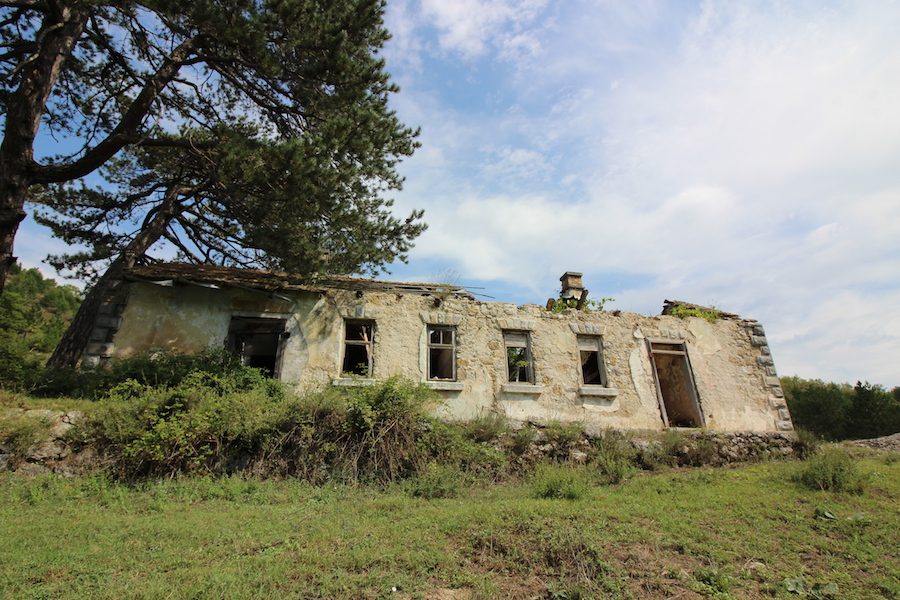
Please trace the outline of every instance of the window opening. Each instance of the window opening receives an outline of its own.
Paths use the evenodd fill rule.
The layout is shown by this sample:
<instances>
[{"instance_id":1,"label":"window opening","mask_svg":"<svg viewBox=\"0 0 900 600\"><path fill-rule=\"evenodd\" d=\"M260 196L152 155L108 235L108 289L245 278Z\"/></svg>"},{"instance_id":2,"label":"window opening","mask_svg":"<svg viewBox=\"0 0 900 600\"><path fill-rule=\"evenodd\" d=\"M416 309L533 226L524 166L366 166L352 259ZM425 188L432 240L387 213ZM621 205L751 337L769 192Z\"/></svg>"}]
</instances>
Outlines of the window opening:
<instances>
[{"instance_id":1,"label":"window opening","mask_svg":"<svg viewBox=\"0 0 900 600\"><path fill-rule=\"evenodd\" d=\"M648 341L650 356L657 385L657 393L665 426L678 427L704 427L704 421L685 343L668 343Z\"/></svg>"},{"instance_id":2,"label":"window opening","mask_svg":"<svg viewBox=\"0 0 900 600\"><path fill-rule=\"evenodd\" d=\"M607 387L607 376L602 354L602 341L600 337L596 336L578 336L577 342L579 350L582 381L584 385L594 385Z\"/></svg>"},{"instance_id":3,"label":"window opening","mask_svg":"<svg viewBox=\"0 0 900 600\"><path fill-rule=\"evenodd\" d=\"M281 357L284 341L289 337L289 333L285 332L286 324L286 319L242 317L236 316L231 318L227 341L228 350L238 355L243 365L255 368L261 369L266 376L276 378L280 376Z\"/></svg>"},{"instance_id":4,"label":"window opening","mask_svg":"<svg viewBox=\"0 0 900 600\"><path fill-rule=\"evenodd\" d=\"M451 326L428 326L428 380L456 380L456 328Z\"/></svg>"},{"instance_id":5,"label":"window opening","mask_svg":"<svg viewBox=\"0 0 900 600\"><path fill-rule=\"evenodd\" d=\"M374 321L345 321L345 330L344 355L342 373L366 377L371 377L373 372L373 343Z\"/></svg>"},{"instance_id":6,"label":"window opening","mask_svg":"<svg viewBox=\"0 0 900 600\"><path fill-rule=\"evenodd\" d=\"M533 368L533 363L531 354L530 339L530 334L527 332L505 331L503 333L507 357L508 382L519 382L534 383Z\"/></svg>"}]
</instances>

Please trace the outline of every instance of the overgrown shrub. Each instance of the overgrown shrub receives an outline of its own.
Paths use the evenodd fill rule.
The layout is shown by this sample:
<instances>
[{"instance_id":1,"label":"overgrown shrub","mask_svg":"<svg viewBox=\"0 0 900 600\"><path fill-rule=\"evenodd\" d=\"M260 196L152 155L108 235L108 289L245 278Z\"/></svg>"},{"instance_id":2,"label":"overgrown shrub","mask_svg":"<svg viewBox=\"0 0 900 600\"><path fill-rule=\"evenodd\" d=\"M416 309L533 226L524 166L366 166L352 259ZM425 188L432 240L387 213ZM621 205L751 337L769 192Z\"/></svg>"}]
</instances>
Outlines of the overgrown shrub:
<instances>
[{"instance_id":1,"label":"overgrown shrub","mask_svg":"<svg viewBox=\"0 0 900 600\"><path fill-rule=\"evenodd\" d=\"M796 456L802 460L805 460L819 453L822 445L822 438L816 433L803 428L795 428L796 440L793 445Z\"/></svg>"},{"instance_id":2,"label":"overgrown shrub","mask_svg":"<svg viewBox=\"0 0 900 600\"><path fill-rule=\"evenodd\" d=\"M405 378L393 377L378 385L354 388L349 395L346 428L352 433L355 450L347 458L346 465L353 479L374 474L392 481L423 471L428 461L428 451L418 442L430 423L424 409L427 404L434 401L436 394L423 383L417 383Z\"/></svg>"},{"instance_id":3,"label":"overgrown shrub","mask_svg":"<svg viewBox=\"0 0 900 600\"><path fill-rule=\"evenodd\" d=\"M149 386L177 386L189 375L198 371L220 376L248 372L235 355L223 349L208 348L196 353L188 354L172 351L160 351L137 354L131 357L111 360L107 368L93 370L71 369L40 369L31 374L25 383L34 395L48 397L99 398L117 386L127 381L132 381Z\"/></svg>"},{"instance_id":4,"label":"overgrown shrub","mask_svg":"<svg viewBox=\"0 0 900 600\"><path fill-rule=\"evenodd\" d=\"M464 473L451 466L431 464L424 473L415 478L411 479L407 485L408 493L414 497L429 499L452 498L457 496L464 485L471 483Z\"/></svg>"},{"instance_id":5,"label":"overgrown shrub","mask_svg":"<svg viewBox=\"0 0 900 600\"><path fill-rule=\"evenodd\" d=\"M50 431L50 423L46 417L14 412L8 412L4 414L0 411L0 446L8 453L21 457L31 447L47 439Z\"/></svg>"},{"instance_id":6,"label":"overgrown shrub","mask_svg":"<svg viewBox=\"0 0 900 600\"><path fill-rule=\"evenodd\" d=\"M853 493L862 493L864 480L857 471L855 462L845 451L835 448L829 448L805 462L803 467L798 471L796 478L801 484L811 489Z\"/></svg>"},{"instance_id":7,"label":"overgrown shrub","mask_svg":"<svg viewBox=\"0 0 900 600\"><path fill-rule=\"evenodd\" d=\"M556 499L577 500L585 497L594 483L593 477L587 468L580 466L552 464L544 464L538 466L531 477L530 483L532 497L546 499Z\"/></svg>"},{"instance_id":8,"label":"overgrown shrub","mask_svg":"<svg viewBox=\"0 0 900 600\"><path fill-rule=\"evenodd\" d=\"M155 476L176 473L208 473L244 470L261 475L301 477L317 484L325 480L386 482L399 480L422 472L433 457L432 447L427 443L431 422L423 407L434 398L431 389L406 379L394 378L375 386L350 390L329 388L314 391L298 397L290 393L284 384L266 377L256 370L242 367L221 375L201 370L189 374L174 386L155 386L130 379L114 387L99 405L91 426L81 434L82 443L96 443L115 459L120 477Z\"/></svg>"},{"instance_id":9,"label":"overgrown shrub","mask_svg":"<svg viewBox=\"0 0 900 600\"><path fill-rule=\"evenodd\" d=\"M635 451L626 434L616 431L608 430L593 440L594 456L592 463L596 468L600 476L601 481L605 483L614 484L618 483L630 476L636 471L635 461L637 457Z\"/></svg>"},{"instance_id":10,"label":"overgrown shrub","mask_svg":"<svg viewBox=\"0 0 900 600\"><path fill-rule=\"evenodd\" d=\"M229 458L256 453L275 426L273 419L287 395L280 382L266 378L255 369L241 369L224 376L196 370L171 387L157 387L130 379L113 388L98 408L94 424L97 437L117 453L123 472L129 475L157 475L178 472L209 472L220 469Z\"/></svg>"},{"instance_id":11,"label":"overgrown shrub","mask_svg":"<svg viewBox=\"0 0 900 600\"><path fill-rule=\"evenodd\" d=\"M482 411L478 415L462 424L465 436L470 439L477 442L487 442L496 440L509 430L506 418L502 415L488 411Z\"/></svg>"},{"instance_id":12,"label":"overgrown shrub","mask_svg":"<svg viewBox=\"0 0 900 600\"><path fill-rule=\"evenodd\" d=\"M444 422L434 419L427 432L422 435L421 442L433 459L440 463L454 468L468 474L490 480L495 480L505 474L509 465L508 458L503 447L494 439L481 442L472 439L470 431L465 424Z\"/></svg>"}]
</instances>

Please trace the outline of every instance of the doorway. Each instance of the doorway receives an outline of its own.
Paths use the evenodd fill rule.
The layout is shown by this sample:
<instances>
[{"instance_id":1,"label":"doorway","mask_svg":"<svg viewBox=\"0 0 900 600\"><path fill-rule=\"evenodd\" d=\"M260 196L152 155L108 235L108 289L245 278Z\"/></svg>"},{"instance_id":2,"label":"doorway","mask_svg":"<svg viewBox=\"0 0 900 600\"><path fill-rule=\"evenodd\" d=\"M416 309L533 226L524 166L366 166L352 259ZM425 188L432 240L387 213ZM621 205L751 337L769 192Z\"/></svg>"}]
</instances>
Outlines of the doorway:
<instances>
[{"instance_id":1,"label":"doorway","mask_svg":"<svg viewBox=\"0 0 900 600\"><path fill-rule=\"evenodd\" d=\"M285 332L286 319L233 316L230 323L227 341L228 350L238 355L243 365L260 369L268 377L279 378L281 368L281 358L284 341L289 337L289 333Z\"/></svg>"},{"instance_id":2,"label":"doorway","mask_svg":"<svg viewBox=\"0 0 900 600\"><path fill-rule=\"evenodd\" d=\"M663 422L668 427L703 427L705 423L702 413L685 342L659 342L647 341Z\"/></svg>"}]
</instances>

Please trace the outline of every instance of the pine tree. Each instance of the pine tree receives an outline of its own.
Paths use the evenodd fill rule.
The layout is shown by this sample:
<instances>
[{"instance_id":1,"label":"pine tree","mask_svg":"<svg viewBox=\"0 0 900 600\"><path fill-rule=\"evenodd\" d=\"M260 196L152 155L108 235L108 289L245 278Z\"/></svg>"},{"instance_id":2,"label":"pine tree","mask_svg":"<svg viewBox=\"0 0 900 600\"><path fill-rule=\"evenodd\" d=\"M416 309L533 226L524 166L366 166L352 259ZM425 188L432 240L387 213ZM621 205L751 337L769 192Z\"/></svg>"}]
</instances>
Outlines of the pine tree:
<instances>
[{"instance_id":1,"label":"pine tree","mask_svg":"<svg viewBox=\"0 0 900 600\"><path fill-rule=\"evenodd\" d=\"M4 120L0 157L0 292L13 263L13 240L27 200L45 201L66 221L65 193L73 192L73 206L91 196L95 206L102 206L104 191L79 187L78 180L117 160L199 161L211 156L224 162L224 179L231 184L239 181L242 168L248 186L272 191L268 206L247 206L241 215L212 215L231 227L237 216L248 218L233 230L262 241L267 231L280 234L258 251L282 257L285 264L310 254L309 218L299 225L290 218L297 213L307 215L322 203L338 203L340 217L356 221L357 229L394 230L400 241L366 248L367 237L350 238L346 256L376 267L400 255L420 229L415 212L405 223L390 219L378 194L401 185L395 170L397 160L414 152L416 132L402 125L386 103L395 90L377 53L389 36L382 23L383 0L226 0L89 2L84 0L0 0L0 112ZM73 155L34 160L35 141L42 128L47 134L76 141L80 147ZM292 168L318 178L320 196L304 196L273 184L284 179L277 169ZM193 191L173 185L171 177L159 187L144 187L147 197L159 200L156 211L148 210L150 221L166 210L159 193L185 198ZM339 227L331 227L332 214L321 214L322 238L337 244ZM182 252L204 251L189 243ZM197 208L194 219L211 217ZM125 149L131 149L133 158L120 158ZM223 247L211 253L224 260ZM177 215L184 222L190 210ZM358 208L344 210L345 201ZM219 185L215 177L204 185Z\"/></svg>"},{"instance_id":2,"label":"pine tree","mask_svg":"<svg viewBox=\"0 0 900 600\"><path fill-rule=\"evenodd\" d=\"M382 25L383 0L218 0L115 2L0 0L0 34L5 52L0 55L0 109L5 120L0 155L0 292L13 259L11 246L27 200L44 206L40 219L68 242L87 244L88 252L51 258L55 265L89 273L100 260L111 265L87 298L51 363L56 366L75 364L88 340L89 318L108 284L130 265L153 258L147 252L161 239L175 246L183 260L288 269L297 273L374 271L404 254L424 227L418 210L403 221L392 216L382 194L401 185L395 164L415 150L417 132L402 125L388 106L388 97L395 90L377 54L389 35ZM51 135L77 140L82 145L75 154L34 161L35 140L41 127ZM88 188L82 178L99 170L107 183ZM120 222L136 221L133 230L123 229Z\"/></svg>"}]
</instances>

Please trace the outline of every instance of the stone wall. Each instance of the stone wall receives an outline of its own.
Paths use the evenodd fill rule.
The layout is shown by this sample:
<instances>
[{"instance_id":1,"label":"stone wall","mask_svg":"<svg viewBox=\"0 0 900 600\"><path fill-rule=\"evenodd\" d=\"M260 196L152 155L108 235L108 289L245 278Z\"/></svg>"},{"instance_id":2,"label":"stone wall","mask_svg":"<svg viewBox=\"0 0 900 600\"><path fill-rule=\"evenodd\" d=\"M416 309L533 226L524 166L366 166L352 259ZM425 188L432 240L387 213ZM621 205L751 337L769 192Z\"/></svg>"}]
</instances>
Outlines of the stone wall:
<instances>
[{"instance_id":1,"label":"stone wall","mask_svg":"<svg viewBox=\"0 0 900 600\"><path fill-rule=\"evenodd\" d=\"M786 431L792 428L762 326L754 321L721 318L712 323L700 318L652 317L617 311L585 312L569 308L558 315L542 306L479 301L459 294L432 294L334 289L313 292L295 291L272 294L241 288L182 285L161 286L146 282L132 282L113 340L104 347L109 356L125 356L140 351L171 349L192 352L207 346L222 347L232 318L237 316L283 318L287 329L281 356L281 379L303 385L364 385L396 375L427 382L442 398L435 414L448 419L468 419L489 410L520 422L578 421L611 428L662 430L665 426L648 342L685 347L704 428L716 430ZM368 377L345 377L341 372L344 343L344 322L349 319L374 321L373 365ZM428 381L428 325L445 325L455 328L457 377L451 381ZM530 341L534 379L530 382L509 382L504 331L526 333ZM607 385L583 385L577 336L596 336L602 340Z\"/></svg>"},{"instance_id":2,"label":"stone wall","mask_svg":"<svg viewBox=\"0 0 900 600\"><path fill-rule=\"evenodd\" d=\"M792 432L740 432L680 431L672 439L662 438L659 433L603 430L594 425L586 426L583 437L558 442L542 428L533 424L524 424L534 429L533 440L520 456L527 464L548 459L570 461L574 463L586 462L591 453L591 446L598 444L598 439L611 435L617 436L630 450L631 460L647 468L648 456L657 455L663 457L668 466L684 466L719 465L775 458L789 458L797 456L796 437ZM66 441L67 433L85 418L79 411L64 413L59 411L10 409L2 416L2 420L26 420L40 425L42 434L26 448L17 452L13 447L0 445L0 471L13 471L21 475L56 474L67 478L104 467L104 460L89 446L75 454ZM483 443L496 445L498 452L505 452L503 440L491 440Z\"/></svg>"}]
</instances>

